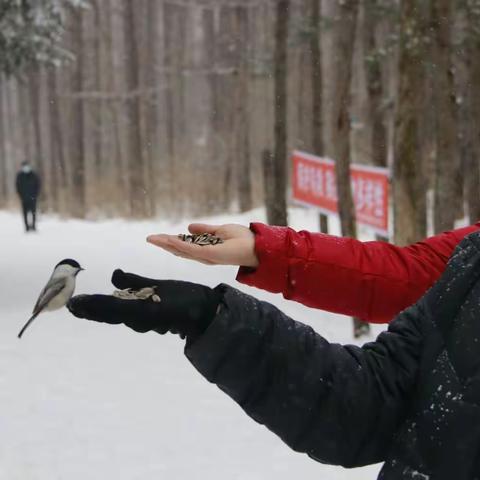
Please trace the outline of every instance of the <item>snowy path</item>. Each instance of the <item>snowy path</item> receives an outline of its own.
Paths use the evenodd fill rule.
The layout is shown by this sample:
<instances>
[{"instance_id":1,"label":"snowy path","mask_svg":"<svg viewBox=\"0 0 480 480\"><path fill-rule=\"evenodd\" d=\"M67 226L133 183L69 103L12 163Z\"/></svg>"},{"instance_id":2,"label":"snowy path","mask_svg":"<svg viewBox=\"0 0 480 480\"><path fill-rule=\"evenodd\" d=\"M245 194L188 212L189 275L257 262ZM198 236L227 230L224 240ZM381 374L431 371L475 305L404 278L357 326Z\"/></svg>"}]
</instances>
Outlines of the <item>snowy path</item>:
<instances>
[{"instance_id":1,"label":"snowy path","mask_svg":"<svg viewBox=\"0 0 480 480\"><path fill-rule=\"evenodd\" d=\"M24 235L19 216L0 211L0 433L0 480L182 480L186 479L231 480L291 480L293 475L304 480L369 480L377 478L378 466L350 471L321 465L291 451L271 433L251 420L226 396L199 376L183 356L181 343L176 336L140 335L123 328L92 324L72 318L66 310L41 316L20 342L16 337L53 265L65 257L73 257L88 269L79 276L77 293L110 292L109 278L113 269L118 267L148 276L185 279L214 285L224 281L274 303L296 319L310 324L330 340L346 343L352 343L350 320L310 309L248 287L241 287L234 281L235 269L227 267L207 267L170 256L143 242L147 234L161 231L182 232L187 222L177 225L155 222L104 221L99 223L42 219L39 234ZM315 216L299 210L295 212L293 227L315 229ZM262 213L256 211L247 216L217 217L216 222L235 221L247 224L249 220L262 219Z\"/></svg>"}]
</instances>

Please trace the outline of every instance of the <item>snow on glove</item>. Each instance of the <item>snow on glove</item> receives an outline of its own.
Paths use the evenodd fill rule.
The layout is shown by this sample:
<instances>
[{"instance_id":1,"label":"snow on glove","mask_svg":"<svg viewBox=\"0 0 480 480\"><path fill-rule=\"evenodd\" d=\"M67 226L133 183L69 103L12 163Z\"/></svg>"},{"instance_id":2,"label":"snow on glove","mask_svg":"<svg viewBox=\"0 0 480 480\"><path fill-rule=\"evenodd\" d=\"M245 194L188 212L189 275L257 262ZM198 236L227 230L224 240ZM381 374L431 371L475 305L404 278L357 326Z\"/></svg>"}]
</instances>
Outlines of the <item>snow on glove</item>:
<instances>
[{"instance_id":1,"label":"snow on glove","mask_svg":"<svg viewBox=\"0 0 480 480\"><path fill-rule=\"evenodd\" d=\"M77 317L110 324L124 324L136 331L142 333L153 330L163 335L168 332L177 333L182 337L195 337L203 333L213 319L222 296L215 290L205 286L188 282L172 280L156 280L143 277L117 269L112 276L112 282L115 287L122 290L131 289L135 291L148 287L154 287L155 294L160 297L160 301L155 301L151 298L139 300L123 299L110 295L79 295L72 298L67 306L71 313Z\"/></svg>"}]
</instances>

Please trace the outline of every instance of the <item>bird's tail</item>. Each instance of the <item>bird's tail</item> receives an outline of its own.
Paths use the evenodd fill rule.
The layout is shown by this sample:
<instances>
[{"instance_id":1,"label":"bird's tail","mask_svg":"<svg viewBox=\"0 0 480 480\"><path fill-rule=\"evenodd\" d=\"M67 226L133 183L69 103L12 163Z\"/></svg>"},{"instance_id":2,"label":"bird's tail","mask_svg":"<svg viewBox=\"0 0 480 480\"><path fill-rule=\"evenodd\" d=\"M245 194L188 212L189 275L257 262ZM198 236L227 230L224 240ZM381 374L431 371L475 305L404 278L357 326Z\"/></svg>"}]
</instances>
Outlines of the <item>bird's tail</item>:
<instances>
[{"instance_id":1,"label":"bird's tail","mask_svg":"<svg viewBox=\"0 0 480 480\"><path fill-rule=\"evenodd\" d=\"M25 331L28 327L39 314L41 312L39 311L35 313L31 316L31 317L26 323L21 330L18 335L19 340L20 339Z\"/></svg>"}]
</instances>

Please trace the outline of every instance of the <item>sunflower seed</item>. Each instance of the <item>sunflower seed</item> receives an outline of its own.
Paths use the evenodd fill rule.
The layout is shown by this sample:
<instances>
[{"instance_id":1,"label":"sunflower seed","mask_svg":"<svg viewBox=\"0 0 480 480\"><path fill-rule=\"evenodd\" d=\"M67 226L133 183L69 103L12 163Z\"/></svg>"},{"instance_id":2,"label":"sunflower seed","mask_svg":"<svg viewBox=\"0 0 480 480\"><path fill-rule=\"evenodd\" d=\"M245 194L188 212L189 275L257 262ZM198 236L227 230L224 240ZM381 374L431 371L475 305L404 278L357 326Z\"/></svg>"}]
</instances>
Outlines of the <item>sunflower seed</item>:
<instances>
[{"instance_id":1,"label":"sunflower seed","mask_svg":"<svg viewBox=\"0 0 480 480\"><path fill-rule=\"evenodd\" d=\"M146 300L150 298L155 302L161 301L160 297L155 293L155 287L146 287L139 290L134 290L130 288L121 290L116 290L113 292L113 296L124 300Z\"/></svg>"},{"instance_id":2,"label":"sunflower seed","mask_svg":"<svg viewBox=\"0 0 480 480\"><path fill-rule=\"evenodd\" d=\"M192 235L184 234L178 234L178 238L185 242L189 243L193 243L200 246L210 245L214 245L223 243L223 239L209 233L203 233L201 234L190 234Z\"/></svg>"}]
</instances>

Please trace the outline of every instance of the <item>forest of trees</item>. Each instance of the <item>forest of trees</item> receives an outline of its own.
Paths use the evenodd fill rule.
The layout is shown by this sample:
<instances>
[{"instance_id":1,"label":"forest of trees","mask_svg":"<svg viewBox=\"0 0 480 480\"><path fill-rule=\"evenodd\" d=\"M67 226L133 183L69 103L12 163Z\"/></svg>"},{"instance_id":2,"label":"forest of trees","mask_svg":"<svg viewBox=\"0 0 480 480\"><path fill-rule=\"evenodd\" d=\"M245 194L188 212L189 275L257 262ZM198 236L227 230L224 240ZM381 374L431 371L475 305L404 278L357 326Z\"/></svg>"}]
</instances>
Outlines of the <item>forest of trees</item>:
<instances>
[{"instance_id":1,"label":"forest of trees","mask_svg":"<svg viewBox=\"0 0 480 480\"><path fill-rule=\"evenodd\" d=\"M350 161L392 167L392 202L395 215L394 240L401 245L424 237L430 224L435 231L451 228L455 219L468 215L472 221L480 218L480 0L87 0L67 3L60 18L63 27L60 43L64 58L35 58L16 69L0 64L0 208L15 205L14 176L22 160L30 160L43 178L42 210L77 217L120 216L137 218L208 214L229 211L245 211L268 201L270 223L287 224L285 206L288 200L289 153L296 148L336 159L343 234L355 235L348 168Z\"/></svg>"}]
</instances>

